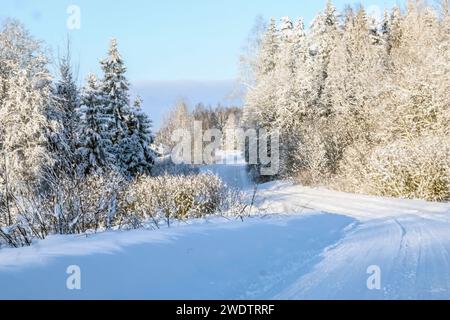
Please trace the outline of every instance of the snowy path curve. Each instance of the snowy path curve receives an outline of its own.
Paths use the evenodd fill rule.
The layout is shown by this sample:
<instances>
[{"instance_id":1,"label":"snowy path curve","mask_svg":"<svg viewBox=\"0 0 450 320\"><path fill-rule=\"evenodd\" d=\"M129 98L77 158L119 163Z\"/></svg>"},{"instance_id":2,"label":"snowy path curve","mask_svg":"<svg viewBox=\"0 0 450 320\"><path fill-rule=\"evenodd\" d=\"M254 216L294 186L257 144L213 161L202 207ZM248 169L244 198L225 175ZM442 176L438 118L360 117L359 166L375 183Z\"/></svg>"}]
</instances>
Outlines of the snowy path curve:
<instances>
[{"instance_id":1,"label":"snowy path curve","mask_svg":"<svg viewBox=\"0 0 450 320\"><path fill-rule=\"evenodd\" d=\"M322 253L320 262L308 273L300 273L295 281L274 296L279 299L450 299L450 205L422 201L391 199L342 193L320 189L307 188L279 182L268 185L259 197L259 206L272 213L295 212L301 207L348 216L356 220L358 224L346 233L342 239ZM367 272L372 265L380 268L381 290L368 290L367 281L370 276Z\"/></svg>"}]
</instances>

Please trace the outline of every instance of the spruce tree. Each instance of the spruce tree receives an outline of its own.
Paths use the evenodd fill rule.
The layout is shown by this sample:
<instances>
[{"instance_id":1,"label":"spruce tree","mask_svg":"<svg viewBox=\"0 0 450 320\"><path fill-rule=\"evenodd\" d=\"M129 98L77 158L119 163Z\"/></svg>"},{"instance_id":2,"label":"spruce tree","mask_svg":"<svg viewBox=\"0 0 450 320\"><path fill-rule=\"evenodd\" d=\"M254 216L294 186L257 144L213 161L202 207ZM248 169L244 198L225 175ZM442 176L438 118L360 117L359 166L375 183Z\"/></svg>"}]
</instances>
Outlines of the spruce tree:
<instances>
[{"instance_id":1,"label":"spruce tree","mask_svg":"<svg viewBox=\"0 0 450 320\"><path fill-rule=\"evenodd\" d=\"M59 78L55 85L53 97L56 112L53 117L59 122L61 130L53 139L54 146L53 146L56 163L55 165L56 175L63 174L73 174L77 165L80 161L77 154L78 144L78 131L80 119L80 98L79 91L77 87L71 67L69 52L67 56L61 59L59 65Z\"/></svg>"},{"instance_id":2,"label":"spruce tree","mask_svg":"<svg viewBox=\"0 0 450 320\"><path fill-rule=\"evenodd\" d=\"M329 114L331 107L324 96L325 83L329 74L328 69L331 55L340 37L339 25L338 22L336 9L330 0L328 0L324 12L318 15L312 24L308 37L311 57L310 60L310 68L309 72L313 78L311 83L313 95L312 96L311 107L315 109L318 114L325 116Z\"/></svg>"},{"instance_id":3,"label":"spruce tree","mask_svg":"<svg viewBox=\"0 0 450 320\"><path fill-rule=\"evenodd\" d=\"M108 114L102 99L99 82L96 76L89 75L82 96L81 121L79 132L79 144L78 153L81 159L79 170L81 174L89 174L98 172L102 172L114 165L115 159L111 153L112 147L111 135L109 129L113 121L112 115Z\"/></svg>"},{"instance_id":4,"label":"spruce tree","mask_svg":"<svg viewBox=\"0 0 450 320\"><path fill-rule=\"evenodd\" d=\"M129 83L125 75L126 69L124 62L118 50L116 39L111 39L110 46L107 58L101 61L101 66L104 74L101 87L103 103L104 104L105 112L113 118L109 128L114 150L111 151L119 158L123 155L117 154L117 153L122 142L121 140L127 138L128 132L127 123L131 114L129 95Z\"/></svg>"},{"instance_id":5,"label":"spruce tree","mask_svg":"<svg viewBox=\"0 0 450 320\"><path fill-rule=\"evenodd\" d=\"M119 161L123 169L124 175L130 178L140 175L150 175L154 162L155 155L151 148L151 144L153 143L153 138L151 129L152 123L148 116L142 111L141 106L142 100L139 98L134 102L132 112L127 120L128 133L127 137L121 141L119 148L120 150L120 156Z\"/></svg>"}]
</instances>

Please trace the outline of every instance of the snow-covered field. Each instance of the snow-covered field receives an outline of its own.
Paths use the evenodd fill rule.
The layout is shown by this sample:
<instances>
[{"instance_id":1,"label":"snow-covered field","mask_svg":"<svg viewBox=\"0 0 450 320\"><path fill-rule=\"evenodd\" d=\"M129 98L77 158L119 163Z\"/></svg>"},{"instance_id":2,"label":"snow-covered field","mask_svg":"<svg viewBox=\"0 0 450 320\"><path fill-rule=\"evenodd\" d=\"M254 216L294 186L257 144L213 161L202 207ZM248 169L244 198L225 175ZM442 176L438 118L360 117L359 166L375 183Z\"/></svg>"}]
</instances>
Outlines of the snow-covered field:
<instances>
[{"instance_id":1,"label":"snow-covered field","mask_svg":"<svg viewBox=\"0 0 450 320\"><path fill-rule=\"evenodd\" d=\"M260 214L242 221L216 218L205 221L195 221L156 231L111 232L86 236L54 236L27 248L0 250L0 299L7 299L285 299L450 299L450 204L442 204L362 196L296 186L288 182L276 182L260 186L254 210ZM242 164L238 162L234 166L209 168L239 185L243 185ZM81 290L67 290L67 267L77 265L81 272ZM367 283L374 266L380 269L381 290L369 290ZM250 194L251 185L245 182Z\"/></svg>"}]
</instances>

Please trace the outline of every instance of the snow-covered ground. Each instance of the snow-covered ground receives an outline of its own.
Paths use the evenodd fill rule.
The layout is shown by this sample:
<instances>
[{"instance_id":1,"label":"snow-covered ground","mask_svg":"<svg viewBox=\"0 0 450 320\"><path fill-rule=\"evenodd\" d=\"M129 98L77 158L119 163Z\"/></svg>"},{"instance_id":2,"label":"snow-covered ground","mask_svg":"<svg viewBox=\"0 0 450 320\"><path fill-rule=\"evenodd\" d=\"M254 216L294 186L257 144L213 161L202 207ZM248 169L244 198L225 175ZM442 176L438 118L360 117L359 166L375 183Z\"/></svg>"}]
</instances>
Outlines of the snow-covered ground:
<instances>
[{"instance_id":1,"label":"snow-covered ground","mask_svg":"<svg viewBox=\"0 0 450 320\"><path fill-rule=\"evenodd\" d=\"M450 204L429 203L424 201L390 199L333 192L328 190L307 188L284 183L275 183L266 185L258 200L258 207L268 212L297 213L303 209L305 215L312 210L352 218L353 222L344 231L341 238L321 253L319 262L306 273L299 274L297 279L273 297L281 299L450 299ZM381 290L367 290L367 269L372 266L378 266L381 271Z\"/></svg>"},{"instance_id":2,"label":"snow-covered ground","mask_svg":"<svg viewBox=\"0 0 450 320\"><path fill-rule=\"evenodd\" d=\"M49 299L276 299L450 299L450 204L443 204L355 195L296 186L288 182L276 182L260 186L254 211L261 214L243 221L220 218L181 224L170 229L154 231L109 232L90 236L55 236L27 248L0 250L0 299ZM246 186L251 193L251 184L245 181L244 168L238 161L234 166L213 166L204 169L215 171L231 183ZM73 265L79 266L81 271L81 290L67 290L67 268ZM380 269L381 290L368 290L367 281L372 275L366 272L374 266Z\"/></svg>"}]
</instances>

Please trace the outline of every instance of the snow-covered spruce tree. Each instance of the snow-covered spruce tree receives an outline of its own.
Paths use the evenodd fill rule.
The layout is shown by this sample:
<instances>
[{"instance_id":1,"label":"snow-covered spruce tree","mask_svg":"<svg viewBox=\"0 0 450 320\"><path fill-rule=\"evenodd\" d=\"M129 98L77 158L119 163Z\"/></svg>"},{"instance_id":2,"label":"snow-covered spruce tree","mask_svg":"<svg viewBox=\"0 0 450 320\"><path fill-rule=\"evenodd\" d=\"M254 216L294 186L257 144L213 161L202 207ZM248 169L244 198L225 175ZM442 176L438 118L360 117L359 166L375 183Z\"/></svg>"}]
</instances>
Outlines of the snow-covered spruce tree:
<instances>
[{"instance_id":1,"label":"snow-covered spruce tree","mask_svg":"<svg viewBox=\"0 0 450 320\"><path fill-rule=\"evenodd\" d=\"M116 161L112 152L112 143L110 131L109 129L113 120L111 114L108 114L102 99L100 84L96 76L91 74L88 78L82 94L82 106L80 111L81 117L79 131L79 140L78 153L81 159L78 169L81 175L85 175L104 172Z\"/></svg>"},{"instance_id":2,"label":"snow-covered spruce tree","mask_svg":"<svg viewBox=\"0 0 450 320\"><path fill-rule=\"evenodd\" d=\"M402 23L403 17L400 8L396 5L392 10L390 15L385 14L385 20L383 25L383 29L384 41L386 46L387 54L389 55L393 49L398 48L400 44L402 37Z\"/></svg>"},{"instance_id":3,"label":"snow-covered spruce tree","mask_svg":"<svg viewBox=\"0 0 450 320\"><path fill-rule=\"evenodd\" d=\"M153 123L149 116L142 110L142 100L139 96L135 101L133 105L133 112L138 119L139 127L138 134L139 132L139 140L142 147L144 151L144 158L142 163L143 169L142 173L150 173L151 169L154 164L156 155L150 146L154 143L154 136L152 131Z\"/></svg>"},{"instance_id":4,"label":"snow-covered spruce tree","mask_svg":"<svg viewBox=\"0 0 450 320\"><path fill-rule=\"evenodd\" d=\"M126 68L118 49L116 39L112 39L110 45L107 58L101 61L101 66L104 74L101 85L101 94L103 101L105 113L111 116L112 120L108 129L112 144L112 151L117 161L117 166L119 170L125 173L127 169L120 161L127 156L120 153L126 151L123 147L124 142L121 140L128 139L128 127L129 119L132 115L129 96L129 82L125 76Z\"/></svg>"},{"instance_id":5,"label":"snow-covered spruce tree","mask_svg":"<svg viewBox=\"0 0 450 320\"><path fill-rule=\"evenodd\" d=\"M118 49L116 39L111 39L110 46L108 52L108 57L100 62L103 72L103 78L101 84L101 95L103 100L105 112L111 116L112 120L108 129L113 143L113 149L119 146L122 139L126 137L128 132L127 125L128 118L131 114L129 92L129 82L125 76L126 68ZM121 157L117 153L116 157ZM114 152L118 152L118 150L113 150Z\"/></svg>"},{"instance_id":6,"label":"snow-covered spruce tree","mask_svg":"<svg viewBox=\"0 0 450 320\"><path fill-rule=\"evenodd\" d=\"M130 178L140 175L150 175L154 162L155 155L149 146L153 141L151 129L152 123L148 116L142 111L140 97L134 103L132 111L127 120L127 136L121 140L119 147L119 161L122 165L124 174Z\"/></svg>"},{"instance_id":7,"label":"snow-covered spruce tree","mask_svg":"<svg viewBox=\"0 0 450 320\"><path fill-rule=\"evenodd\" d=\"M53 99L55 106L55 111L51 117L60 123L60 132L52 137L53 152L56 162L54 170L56 175L63 174L72 175L76 174L76 170L79 160L77 152L78 146L78 132L80 124L80 96L71 67L70 50L68 50L67 55L59 60L59 78L56 83L54 88Z\"/></svg>"},{"instance_id":8,"label":"snow-covered spruce tree","mask_svg":"<svg viewBox=\"0 0 450 320\"><path fill-rule=\"evenodd\" d=\"M276 91L277 95L278 112L279 116L277 120L277 126L288 130L293 129L294 123L301 114L299 104L305 89L303 84L307 82L306 65L308 56L306 42L306 35L303 20L299 19L294 25L288 18L284 18L282 24L282 39L278 56L278 63L275 71L276 75L277 85Z\"/></svg>"},{"instance_id":9,"label":"snow-covered spruce tree","mask_svg":"<svg viewBox=\"0 0 450 320\"><path fill-rule=\"evenodd\" d=\"M341 36L336 10L332 3L328 0L325 10L316 17L307 33L302 56L297 61L297 75L294 83L299 93L297 100L297 107L292 116L292 121L295 125L296 143L289 153L283 157L291 160L288 166L296 175L302 183L313 184L320 184L324 182L328 172L329 163L328 154L333 154L334 142L328 131L333 107L327 98L326 91L326 83L329 76L329 67L331 56Z\"/></svg>"},{"instance_id":10,"label":"snow-covered spruce tree","mask_svg":"<svg viewBox=\"0 0 450 320\"><path fill-rule=\"evenodd\" d=\"M274 84L276 83L275 73L276 65L278 61L278 55L280 43L280 33L273 18L269 25L261 43L260 52L257 60L256 77L256 84L248 90L244 107L244 113L243 115L244 125L248 128L259 130L263 129L270 133L276 129L277 109L277 97ZM248 168L252 171L252 176L258 179L260 178L260 165L252 165ZM258 139L248 142L252 144L251 150L258 146ZM246 157L248 156L246 151Z\"/></svg>"},{"instance_id":11,"label":"snow-covered spruce tree","mask_svg":"<svg viewBox=\"0 0 450 320\"><path fill-rule=\"evenodd\" d=\"M308 34L308 41L311 58L310 57L309 71L312 77L311 85L313 94L312 99L312 105L317 113L320 115L325 115L329 114L332 107L324 95L325 84L329 74L328 69L332 52L340 38L340 33L337 12L331 0L328 0L325 10L314 19Z\"/></svg>"}]
</instances>

